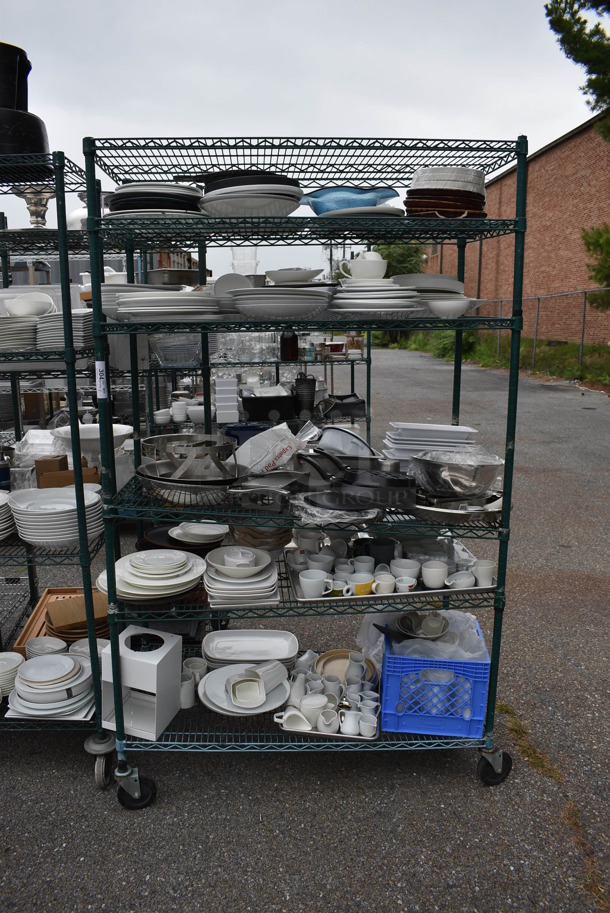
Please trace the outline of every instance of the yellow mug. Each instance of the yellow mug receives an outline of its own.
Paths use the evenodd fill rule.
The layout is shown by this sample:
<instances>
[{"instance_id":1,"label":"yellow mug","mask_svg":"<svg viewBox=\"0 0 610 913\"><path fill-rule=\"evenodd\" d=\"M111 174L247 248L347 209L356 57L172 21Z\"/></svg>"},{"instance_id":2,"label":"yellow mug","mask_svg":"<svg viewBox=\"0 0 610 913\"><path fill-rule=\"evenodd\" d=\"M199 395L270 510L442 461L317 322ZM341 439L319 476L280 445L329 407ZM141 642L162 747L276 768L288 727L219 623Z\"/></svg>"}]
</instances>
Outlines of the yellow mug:
<instances>
[{"instance_id":1,"label":"yellow mug","mask_svg":"<svg viewBox=\"0 0 610 913\"><path fill-rule=\"evenodd\" d=\"M353 588L355 596L366 596L371 594L374 580L374 578L372 574L364 572L358 572L351 575L350 574L349 583Z\"/></svg>"}]
</instances>

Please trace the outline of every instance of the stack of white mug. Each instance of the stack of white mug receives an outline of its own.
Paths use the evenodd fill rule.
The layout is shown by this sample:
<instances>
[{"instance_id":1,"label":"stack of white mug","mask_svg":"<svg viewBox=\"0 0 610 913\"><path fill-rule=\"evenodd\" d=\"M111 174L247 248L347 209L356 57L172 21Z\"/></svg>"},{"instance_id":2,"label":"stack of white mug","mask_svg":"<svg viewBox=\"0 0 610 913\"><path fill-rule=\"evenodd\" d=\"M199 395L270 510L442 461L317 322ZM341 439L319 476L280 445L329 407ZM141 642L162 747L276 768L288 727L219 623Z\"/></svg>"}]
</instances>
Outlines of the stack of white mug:
<instances>
[{"instance_id":1,"label":"stack of white mug","mask_svg":"<svg viewBox=\"0 0 610 913\"><path fill-rule=\"evenodd\" d=\"M377 735L377 719L380 709L380 696L369 684L366 679L367 667L363 653L350 653L344 682L335 674L321 674L314 671L317 655L311 650L297 660L292 676L288 703L283 712L274 715L274 719L285 729L307 732L312 731L332 735L339 733L346 736L372 738Z\"/></svg>"}]
</instances>

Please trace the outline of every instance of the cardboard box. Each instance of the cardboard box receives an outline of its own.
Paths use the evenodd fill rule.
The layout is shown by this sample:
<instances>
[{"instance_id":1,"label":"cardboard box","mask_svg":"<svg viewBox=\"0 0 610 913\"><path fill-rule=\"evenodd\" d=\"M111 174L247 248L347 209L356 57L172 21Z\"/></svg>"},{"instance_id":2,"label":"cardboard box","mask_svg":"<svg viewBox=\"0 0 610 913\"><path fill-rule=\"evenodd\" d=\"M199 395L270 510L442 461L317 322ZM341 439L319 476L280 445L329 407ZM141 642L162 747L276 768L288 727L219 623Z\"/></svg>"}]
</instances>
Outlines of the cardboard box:
<instances>
[{"instance_id":1,"label":"cardboard box","mask_svg":"<svg viewBox=\"0 0 610 913\"><path fill-rule=\"evenodd\" d=\"M57 456L52 456L40 458L35 460L35 466L37 485L39 487L50 487L41 485L42 477L46 474L68 470L68 459L66 454L62 454Z\"/></svg>"},{"instance_id":2,"label":"cardboard box","mask_svg":"<svg viewBox=\"0 0 610 913\"><path fill-rule=\"evenodd\" d=\"M63 487L74 484L74 472L71 470L46 472L40 479L38 483L38 488L50 488ZM82 467L82 474L83 482L99 483L99 475L97 467Z\"/></svg>"}]
</instances>

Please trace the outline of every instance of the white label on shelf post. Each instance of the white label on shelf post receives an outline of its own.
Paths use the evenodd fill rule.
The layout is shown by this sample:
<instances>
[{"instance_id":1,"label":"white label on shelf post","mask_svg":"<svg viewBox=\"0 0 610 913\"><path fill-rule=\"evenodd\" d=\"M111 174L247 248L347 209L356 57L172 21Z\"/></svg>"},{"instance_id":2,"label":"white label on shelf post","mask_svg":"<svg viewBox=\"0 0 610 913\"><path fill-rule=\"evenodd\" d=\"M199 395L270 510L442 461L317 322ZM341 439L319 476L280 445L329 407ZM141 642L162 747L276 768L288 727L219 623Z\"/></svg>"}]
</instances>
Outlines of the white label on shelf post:
<instances>
[{"instance_id":1,"label":"white label on shelf post","mask_svg":"<svg viewBox=\"0 0 610 913\"><path fill-rule=\"evenodd\" d=\"M96 390L98 399L108 399L107 370L106 363L103 361L96 361Z\"/></svg>"}]
</instances>

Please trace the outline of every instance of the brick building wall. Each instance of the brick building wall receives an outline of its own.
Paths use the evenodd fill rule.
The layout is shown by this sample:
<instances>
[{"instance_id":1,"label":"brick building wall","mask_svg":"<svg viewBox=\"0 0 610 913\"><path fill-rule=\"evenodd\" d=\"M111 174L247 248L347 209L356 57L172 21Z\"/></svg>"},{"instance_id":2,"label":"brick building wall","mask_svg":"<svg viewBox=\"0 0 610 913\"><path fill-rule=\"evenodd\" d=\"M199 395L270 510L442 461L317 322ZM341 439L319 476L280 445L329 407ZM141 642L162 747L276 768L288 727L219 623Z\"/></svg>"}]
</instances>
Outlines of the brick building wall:
<instances>
[{"instance_id":1,"label":"brick building wall","mask_svg":"<svg viewBox=\"0 0 610 913\"><path fill-rule=\"evenodd\" d=\"M569 293L593 287L586 266L588 257L581 239L581 230L610 221L610 145L601 138L595 129L596 117L528 157L527 214L523 298L551 295L561 296L540 302L538 337L566 341L580 341L583 315L583 295ZM509 312L512 293L514 239L509 236L471 244L466 249L465 291L468 295L484 299L509 299L503 305L503 313ZM516 171L512 169L487 183L487 211L490 218L514 218ZM587 305L585 321L585 342L610 344L610 312L602 313ZM454 245L442 245L436 254L429 256L427 272L455 275L457 270L457 252ZM534 336L537 301L524 301L524 335ZM496 315L499 311L499 304L486 306L485 312Z\"/></svg>"}]
</instances>

